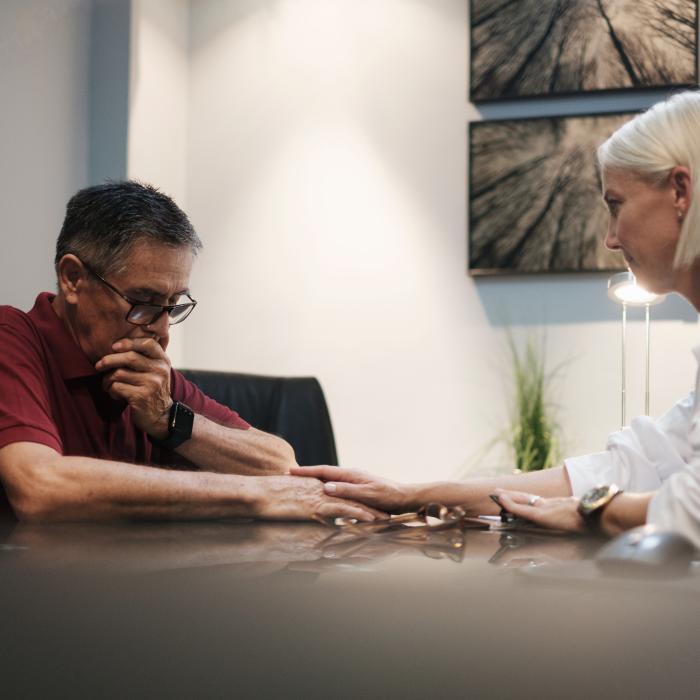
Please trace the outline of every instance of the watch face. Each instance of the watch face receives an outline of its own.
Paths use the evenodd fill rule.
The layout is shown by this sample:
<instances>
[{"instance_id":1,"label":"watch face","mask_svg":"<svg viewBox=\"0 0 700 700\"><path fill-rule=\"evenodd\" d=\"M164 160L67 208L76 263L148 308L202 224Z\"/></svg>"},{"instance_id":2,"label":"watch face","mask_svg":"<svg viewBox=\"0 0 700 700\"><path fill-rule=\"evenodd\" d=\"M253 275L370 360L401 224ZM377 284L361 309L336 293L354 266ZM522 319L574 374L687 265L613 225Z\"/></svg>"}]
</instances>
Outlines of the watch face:
<instances>
[{"instance_id":1,"label":"watch face","mask_svg":"<svg viewBox=\"0 0 700 700\"><path fill-rule=\"evenodd\" d=\"M606 498L609 492L610 487L606 485L593 488L583 496L582 501L586 507L595 507L598 501Z\"/></svg>"},{"instance_id":2,"label":"watch face","mask_svg":"<svg viewBox=\"0 0 700 700\"><path fill-rule=\"evenodd\" d=\"M176 402L175 407L175 414L173 420L172 431L189 439L191 437L194 415L193 411L187 406L180 402Z\"/></svg>"},{"instance_id":3,"label":"watch face","mask_svg":"<svg viewBox=\"0 0 700 700\"><path fill-rule=\"evenodd\" d=\"M579 503L579 511L585 518L592 517L610 502L621 491L618 486L614 485L604 485L593 488L582 496Z\"/></svg>"}]
</instances>

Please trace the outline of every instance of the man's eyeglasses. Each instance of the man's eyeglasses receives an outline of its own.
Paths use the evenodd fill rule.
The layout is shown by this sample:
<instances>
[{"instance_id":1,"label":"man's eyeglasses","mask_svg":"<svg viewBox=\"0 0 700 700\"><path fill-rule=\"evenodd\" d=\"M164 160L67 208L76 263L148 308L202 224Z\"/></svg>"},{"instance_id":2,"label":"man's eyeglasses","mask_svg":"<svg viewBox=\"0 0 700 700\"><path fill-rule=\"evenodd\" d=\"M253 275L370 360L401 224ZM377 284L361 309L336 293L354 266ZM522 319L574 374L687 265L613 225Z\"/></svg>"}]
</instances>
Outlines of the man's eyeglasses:
<instances>
[{"instance_id":1,"label":"man's eyeglasses","mask_svg":"<svg viewBox=\"0 0 700 700\"><path fill-rule=\"evenodd\" d=\"M95 277L121 298L132 306L126 316L126 321L134 325L145 326L156 323L163 313L167 313L170 326L184 321L188 317L198 302L188 295L184 295L191 301L187 303L166 306L147 303L129 298L98 274L88 265L83 261L81 261L84 267Z\"/></svg>"}]
</instances>

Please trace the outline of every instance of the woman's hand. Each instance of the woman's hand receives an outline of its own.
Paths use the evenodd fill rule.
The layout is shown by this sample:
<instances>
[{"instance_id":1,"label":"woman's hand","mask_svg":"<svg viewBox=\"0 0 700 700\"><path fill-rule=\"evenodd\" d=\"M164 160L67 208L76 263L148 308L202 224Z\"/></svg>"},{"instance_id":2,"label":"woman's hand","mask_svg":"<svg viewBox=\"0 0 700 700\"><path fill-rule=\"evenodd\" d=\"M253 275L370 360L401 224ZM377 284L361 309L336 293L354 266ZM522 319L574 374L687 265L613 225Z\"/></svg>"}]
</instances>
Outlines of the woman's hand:
<instances>
[{"instance_id":1,"label":"woman's hand","mask_svg":"<svg viewBox=\"0 0 700 700\"><path fill-rule=\"evenodd\" d=\"M368 522L389 517L386 513L371 507L353 497L344 498L325 487L318 479L310 478L310 474L304 473L302 478L285 475L279 475L259 477L249 477L257 480L257 486L260 490L255 515L261 519L272 520L306 520L329 519L338 517L353 518L361 522Z\"/></svg>"},{"instance_id":2,"label":"woman's hand","mask_svg":"<svg viewBox=\"0 0 700 700\"><path fill-rule=\"evenodd\" d=\"M385 512L405 512L414 508L411 498L411 487L372 475L363 471L332 466L309 466L305 467L291 467L290 471L291 475L314 477L325 482L324 490L327 495L340 498L357 501Z\"/></svg>"},{"instance_id":3,"label":"woman's hand","mask_svg":"<svg viewBox=\"0 0 700 700\"><path fill-rule=\"evenodd\" d=\"M502 506L508 511L520 517L547 528L573 532L583 533L588 531L583 519L578 510L579 499L575 497L565 497L543 498L524 492L501 489L494 489Z\"/></svg>"}]
</instances>

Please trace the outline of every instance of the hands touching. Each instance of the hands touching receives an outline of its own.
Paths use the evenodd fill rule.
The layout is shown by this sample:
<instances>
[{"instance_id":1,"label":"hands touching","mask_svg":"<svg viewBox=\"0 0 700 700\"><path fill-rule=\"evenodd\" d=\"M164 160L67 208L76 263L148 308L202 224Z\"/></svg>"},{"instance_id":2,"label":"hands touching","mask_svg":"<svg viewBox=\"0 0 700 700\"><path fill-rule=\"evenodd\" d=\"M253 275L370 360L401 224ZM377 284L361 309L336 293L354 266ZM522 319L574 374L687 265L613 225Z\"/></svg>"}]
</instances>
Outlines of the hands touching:
<instances>
[{"instance_id":1,"label":"hands touching","mask_svg":"<svg viewBox=\"0 0 700 700\"><path fill-rule=\"evenodd\" d=\"M114 399L126 401L132 409L136 426L158 440L168 436L167 420L172 400L170 393L170 360L161 345L154 338L122 338L112 345L113 353L103 357L94 365L98 371L104 373L103 388Z\"/></svg>"},{"instance_id":2,"label":"hands touching","mask_svg":"<svg viewBox=\"0 0 700 700\"><path fill-rule=\"evenodd\" d=\"M374 508L324 492L324 484L316 478L293 476L268 476L259 478L262 496L259 507L259 517L274 520L291 520L326 519L338 517L353 518L363 522L386 518L386 514Z\"/></svg>"},{"instance_id":3,"label":"hands touching","mask_svg":"<svg viewBox=\"0 0 700 700\"><path fill-rule=\"evenodd\" d=\"M416 500L411 486L404 485L357 470L328 466L314 466L310 467L292 467L290 474L315 477L325 482L323 487L326 494L342 498L351 499L386 512L402 512L414 510L420 505ZM516 515L547 528L582 533L589 532L577 508L579 499L573 496L547 498L537 497L525 492L494 488L504 508Z\"/></svg>"},{"instance_id":4,"label":"hands touching","mask_svg":"<svg viewBox=\"0 0 700 700\"><path fill-rule=\"evenodd\" d=\"M414 505L411 500L411 488L407 485L403 485L362 471L332 466L309 466L305 467L292 467L290 471L291 475L314 477L324 482L323 489L327 495L347 499L351 499L386 512L404 512L411 509Z\"/></svg>"}]
</instances>

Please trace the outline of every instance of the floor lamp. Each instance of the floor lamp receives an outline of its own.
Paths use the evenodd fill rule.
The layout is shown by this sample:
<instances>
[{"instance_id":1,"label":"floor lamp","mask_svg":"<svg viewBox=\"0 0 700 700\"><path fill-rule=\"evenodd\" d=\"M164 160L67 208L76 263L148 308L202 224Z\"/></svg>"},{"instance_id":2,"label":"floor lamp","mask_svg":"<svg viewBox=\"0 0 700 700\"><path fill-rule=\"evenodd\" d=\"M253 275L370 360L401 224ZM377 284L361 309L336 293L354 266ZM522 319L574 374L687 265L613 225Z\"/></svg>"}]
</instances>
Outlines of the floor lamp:
<instances>
[{"instance_id":1,"label":"floor lamp","mask_svg":"<svg viewBox=\"0 0 700 700\"><path fill-rule=\"evenodd\" d=\"M625 427L626 417L626 341L627 307L645 307L645 414L649 416L650 406L649 398L650 336L650 307L665 300L666 295L657 295L647 291L638 285L634 275L630 270L611 276L608 281L608 297L622 306L622 343L621 366L621 426Z\"/></svg>"}]
</instances>

